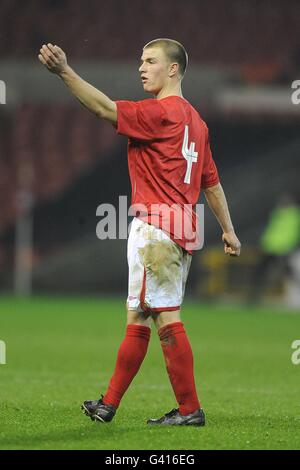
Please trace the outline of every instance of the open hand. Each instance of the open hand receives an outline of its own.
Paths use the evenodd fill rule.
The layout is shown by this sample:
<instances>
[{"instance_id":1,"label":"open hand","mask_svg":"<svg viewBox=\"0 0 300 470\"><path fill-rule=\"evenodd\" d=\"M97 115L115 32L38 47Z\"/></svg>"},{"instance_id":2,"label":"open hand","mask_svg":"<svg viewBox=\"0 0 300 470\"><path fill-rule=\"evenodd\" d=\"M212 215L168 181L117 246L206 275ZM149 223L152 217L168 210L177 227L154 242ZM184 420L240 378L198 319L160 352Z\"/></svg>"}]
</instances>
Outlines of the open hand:
<instances>
[{"instance_id":1,"label":"open hand","mask_svg":"<svg viewBox=\"0 0 300 470\"><path fill-rule=\"evenodd\" d=\"M224 241L224 250L225 254L229 254L231 256L239 256L240 254L241 248L241 244L234 232L234 231L226 233L223 233L222 238L223 243Z\"/></svg>"},{"instance_id":2,"label":"open hand","mask_svg":"<svg viewBox=\"0 0 300 470\"><path fill-rule=\"evenodd\" d=\"M52 45L51 43L46 44L48 45L43 45L38 56L40 61L50 72L58 74L62 73L67 67L67 62L66 55L62 49L56 45Z\"/></svg>"}]
</instances>

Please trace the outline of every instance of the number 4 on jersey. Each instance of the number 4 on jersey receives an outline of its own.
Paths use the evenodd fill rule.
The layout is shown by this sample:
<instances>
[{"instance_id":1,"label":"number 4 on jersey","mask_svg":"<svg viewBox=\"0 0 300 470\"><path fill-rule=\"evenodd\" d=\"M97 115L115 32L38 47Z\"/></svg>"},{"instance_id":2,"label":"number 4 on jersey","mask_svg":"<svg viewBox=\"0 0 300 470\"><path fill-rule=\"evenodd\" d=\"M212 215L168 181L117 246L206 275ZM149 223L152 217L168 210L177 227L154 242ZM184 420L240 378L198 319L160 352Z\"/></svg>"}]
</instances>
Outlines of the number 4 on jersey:
<instances>
[{"instance_id":1,"label":"number 4 on jersey","mask_svg":"<svg viewBox=\"0 0 300 470\"><path fill-rule=\"evenodd\" d=\"M192 164L197 162L198 156L198 152L195 152L195 142L191 142L189 149L188 146L188 137L189 129L187 125L186 124L185 129L183 142L182 149L182 153L187 162L187 168L185 176L184 183L190 184L192 165Z\"/></svg>"}]
</instances>

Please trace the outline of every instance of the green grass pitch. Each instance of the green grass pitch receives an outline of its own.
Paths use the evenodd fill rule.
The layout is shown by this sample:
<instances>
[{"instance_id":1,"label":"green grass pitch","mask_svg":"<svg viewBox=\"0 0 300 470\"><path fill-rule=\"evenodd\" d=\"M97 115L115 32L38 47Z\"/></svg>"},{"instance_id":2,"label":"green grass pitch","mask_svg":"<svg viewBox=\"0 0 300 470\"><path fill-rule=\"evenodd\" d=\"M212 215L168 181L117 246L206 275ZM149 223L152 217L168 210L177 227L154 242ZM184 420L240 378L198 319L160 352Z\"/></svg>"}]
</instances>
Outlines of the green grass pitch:
<instances>
[{"instance_id":1,"label":"green grass pitch","mask_svg":"<svg viewBox=\"0 0 300 470\"><path fill-rule=\"evenodd\" d=\"M167 376L158 338L154 326L148 353L139 373L131 385L112 423L106 424L94 423L81 413L80 406L84 399L94 399L104 392L113 370L118 347L123 337L126 320L124 301L119 299L53 298L36 298L29 300L0 298L0 339L6 343L7 363L0 366L0 449L165 449L300 449L300 365L293 365L291 361L293 340L300 339L300 315L280 310L207 305L185 301L182 317L194 351L196 384L207 418L207 425L203 428L146 427L148 417L158 417L173 408L176 404Z\"/></svg>"}]
</instances>

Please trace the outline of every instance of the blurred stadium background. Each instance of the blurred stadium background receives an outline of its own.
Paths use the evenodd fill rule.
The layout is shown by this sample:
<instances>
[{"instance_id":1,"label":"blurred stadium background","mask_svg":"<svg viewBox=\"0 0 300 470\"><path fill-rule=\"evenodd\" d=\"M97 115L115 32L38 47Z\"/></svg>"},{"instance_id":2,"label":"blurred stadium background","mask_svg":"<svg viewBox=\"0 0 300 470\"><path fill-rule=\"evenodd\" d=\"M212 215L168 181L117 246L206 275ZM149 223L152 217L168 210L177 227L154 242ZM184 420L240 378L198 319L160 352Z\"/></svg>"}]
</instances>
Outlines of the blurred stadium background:
<instances>
[{"instance_id":1,"label":"blurred stadium background","mask_svg":"<svg viewBox=\"0 0 300 470\"><path fill-rule=\"evenodd\" d=\"M281 195L292 197L294 206L299 203L300 143L300 107L291 102L292 82L300 77L299 1L267 0L153 0L149 2L138 0L108 2L72 0L0 0L0 78L6 85L6 104L0 105L0 292L19 295L63 293L73 294L126 294L127 280L126 240L99 241L96 236L96 207L103 202L118 205L119 195L130 195L126 153L126 139L118 136L110 125L97 119L73 99L60 81L41 67L36 59L40 46L50 41L59 45L66 51L69 62L79 74L114 99L146 99L139 81L138 66L143 44L157 37L171 37L183 43L189 54L190 63L183 85L183 92L206 121L210 129L212 150L228 200L235 226L244 247L240 259L225 258L220 241L221 232L209 209L205 208L205 248L195 254L187 291L188 295L207 300L249 301L256 287L252 285L263 257L260 238ZM284 259L289 263L289 270L275 263L259 278L264 287L259 299L265 302L279 302L299 308L300 276L298 247L300 236Z\"/></svg>"}]
</instances>

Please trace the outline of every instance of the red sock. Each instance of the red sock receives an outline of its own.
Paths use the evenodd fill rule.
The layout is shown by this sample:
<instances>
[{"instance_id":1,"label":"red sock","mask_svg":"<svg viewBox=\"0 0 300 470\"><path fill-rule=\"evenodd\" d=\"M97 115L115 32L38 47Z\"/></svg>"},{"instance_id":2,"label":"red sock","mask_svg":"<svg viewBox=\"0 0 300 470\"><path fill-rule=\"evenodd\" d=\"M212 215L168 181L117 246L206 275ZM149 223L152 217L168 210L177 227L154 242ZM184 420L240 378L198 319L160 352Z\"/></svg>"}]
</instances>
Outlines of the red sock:
<instances>
[{"instance_id":1,"label":"red sock","mask_svg":"<svg viewBox=\"0 0 300 470\"><path fill-rule=\"evenodd\" d=\"M140 325L128 325L126 331L126 335L119 349L114 373L110 381L108 389L103 399L104 404L111 404L118 407L122 398L139 369L146 354L150 337L151 328Z\"/></svg>"},{"instance_id":2,"label":"red sock","mask_svg":"<svg viewBox=\"0 0 300 470\"><path fill-rule=\"evenodd\" d=\"M158 330L165 359L167 370L179 407L179 412L184 415L190 414L200 408L201 406L198 400L197 395L194 378L193 365L193 355L189 341L182 322L174 322L163 327Z\"/></svg>"}]
</instances>

